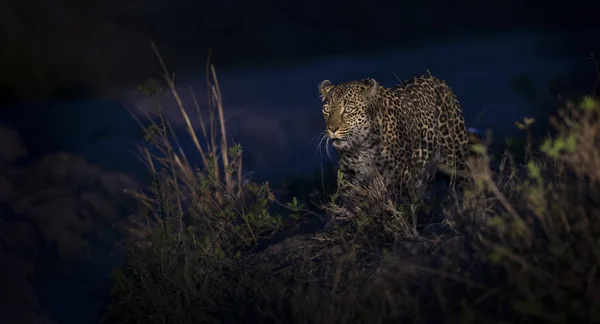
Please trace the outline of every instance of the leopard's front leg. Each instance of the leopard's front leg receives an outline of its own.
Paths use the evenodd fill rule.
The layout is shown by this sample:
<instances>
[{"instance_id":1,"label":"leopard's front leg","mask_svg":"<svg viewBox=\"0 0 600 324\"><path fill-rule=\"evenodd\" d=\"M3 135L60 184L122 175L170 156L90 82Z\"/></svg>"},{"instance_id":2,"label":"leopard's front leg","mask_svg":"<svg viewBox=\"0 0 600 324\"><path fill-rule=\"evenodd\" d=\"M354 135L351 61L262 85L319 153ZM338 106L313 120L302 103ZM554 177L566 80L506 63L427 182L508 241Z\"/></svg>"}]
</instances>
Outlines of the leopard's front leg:
<instances>
[{"instance_id":1,"label":"leopard's front leg","mask_svg":"<svg viewBox=\"0 0 600 324\"><path fill-rule=\"evenodd\" d=\"M417 224L418 212L419 207L422 206L424 200L427 194L432 190L433 180L435 173L435 169L428 165L423 166L415 163L411 166L405 168L403 180L403 187L406 191L403 194L403 198L407 199L411 214L411 219L413 227L416 228Z\"/></svg>"},{"instance_id":2,"label":"leopard's front leg","mask_svg":"<svg viewBox=\"0 0 600 324\"><path fill-rule=\"evenodd\" d=\"M357 180L358 181L356 174L352 172L348 172L341 168L337 172L337 196L342 197L347 197L349 196L358 189L358 185Z\"/></svg>"}]
</instances>

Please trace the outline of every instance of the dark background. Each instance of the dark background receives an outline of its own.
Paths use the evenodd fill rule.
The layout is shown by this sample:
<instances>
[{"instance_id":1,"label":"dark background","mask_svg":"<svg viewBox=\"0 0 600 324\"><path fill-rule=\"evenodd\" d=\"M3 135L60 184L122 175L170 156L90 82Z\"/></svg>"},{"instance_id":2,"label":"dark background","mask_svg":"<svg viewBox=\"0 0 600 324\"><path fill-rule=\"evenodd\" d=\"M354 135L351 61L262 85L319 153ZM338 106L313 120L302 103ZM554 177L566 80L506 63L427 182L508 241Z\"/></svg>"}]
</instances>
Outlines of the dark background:
<instances>
[{"instance_id":1,"label":"dark background","mask_svg":"<svg viewBox=\"0 0 600 324\"><path fill-rule=\"evenodd\" d=\"M121 88L158 72L149 41L154 39L172 70L178 71L203 68L209 46L213 51L212 60L219 67L234 66L292 64L334 53L355 54L393 48L408 48L438 41L451 41L475 36L488 37L495 34L531 30L568 30L572 33L563 41L566 48L591 44L577 44L577 30L598 26L598 5L596 1L523 1L517 0L497 1L435 0L413 1L316 1L278 1L274 0L248 1L233 0L215 1L179 0L175 1L137 0L77 1L73 0L8 0L0 2L0 90L0 102L12 102L21 100L94 95L111 96Z\"/></svg>"}]
</instances>

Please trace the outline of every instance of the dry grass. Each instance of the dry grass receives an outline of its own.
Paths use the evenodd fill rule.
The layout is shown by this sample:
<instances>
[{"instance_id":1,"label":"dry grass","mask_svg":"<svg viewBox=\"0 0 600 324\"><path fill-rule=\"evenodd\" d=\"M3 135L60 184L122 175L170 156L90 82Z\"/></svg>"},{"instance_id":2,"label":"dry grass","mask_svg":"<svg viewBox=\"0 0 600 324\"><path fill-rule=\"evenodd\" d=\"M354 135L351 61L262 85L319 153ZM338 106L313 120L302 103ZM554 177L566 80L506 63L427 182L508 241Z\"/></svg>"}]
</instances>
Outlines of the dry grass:
<instances>
[{"instance_id":1,"label":"dry grass","mask_svg":"<svg viewBox=\"0 0 600 324\"><path fill-rule=\"evenodd\" d=\"M269 323L383 323L404 321L412 323L441 322L596 322L600 320L600 242L600 152L600 105L590 97L580 103L567 105L553 121L557 133L538 148L528 144L524 163L516 163L513 152L505 152L500 162L493 164L483 145L473 147L480 154L469 162L469 171L457 174L468 179L461 193L446 198L440 205L445 221L416 231L381 177L375 174L340 205L333 199L321 209L330 220L329 226L319 233L289 237L279 242L268 241L288 226L285 219L272 213L273 207L280 205L266 184L255 184L242 178L241 147L228 145L223 124L223 108L214 67L208 65L210 100L208 122L201 120L203 138L198 138L180 101L171 76L165 71L165 80L180 108L203 163L200 169L190 165L185 153L170 142L171 132L158 113L149 134L157 153L146 147L140 150L156 182L148 191L132 193L140 202L140 212L126 267L115 271L113 293L105 321L120 323L231 323L255 321ZM286 205L289 215L299 215L307 211L296 199ZM156 92L158 82L145 88L149 96Z\"/></svg>"}]
</instances>

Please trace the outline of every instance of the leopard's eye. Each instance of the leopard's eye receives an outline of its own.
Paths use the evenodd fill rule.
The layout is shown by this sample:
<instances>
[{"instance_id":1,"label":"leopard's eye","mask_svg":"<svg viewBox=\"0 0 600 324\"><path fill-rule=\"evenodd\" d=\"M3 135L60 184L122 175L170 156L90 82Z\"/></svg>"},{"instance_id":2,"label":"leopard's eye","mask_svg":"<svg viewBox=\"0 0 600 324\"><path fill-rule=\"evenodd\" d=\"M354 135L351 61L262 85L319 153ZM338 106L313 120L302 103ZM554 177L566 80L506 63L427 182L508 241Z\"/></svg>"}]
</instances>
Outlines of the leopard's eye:
<instances>
[{"instance_id":1,"label":"leopard's eye","mask_svg":"<svg viewBox=\"0 0 600 324\"><path fill-rule=\"evenodd\" d=\"M351 113L353 110L354 112L355 106L353 105L346 105L344 108L344 112L349 113Z\"/></svg>"},{"instance_id":2,"label":"leopard's eye","mask_svg":"<svg viewBox=\"0 0 600 324\"><path fill-rule=\"evenodd\" d=\"M328 114L330 110L330 109L329 105L323 105L323 107L322 111L324 114Z\"/></svg>"}]
</instances>

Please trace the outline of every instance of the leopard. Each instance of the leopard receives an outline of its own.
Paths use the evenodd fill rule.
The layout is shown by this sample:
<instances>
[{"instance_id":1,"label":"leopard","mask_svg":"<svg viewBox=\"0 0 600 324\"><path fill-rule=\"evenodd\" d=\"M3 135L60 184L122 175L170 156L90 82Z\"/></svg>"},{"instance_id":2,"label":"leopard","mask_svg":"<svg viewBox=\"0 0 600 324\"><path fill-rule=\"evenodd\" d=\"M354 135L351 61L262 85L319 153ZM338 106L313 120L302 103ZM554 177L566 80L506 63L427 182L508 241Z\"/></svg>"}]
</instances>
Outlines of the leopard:
<instances>
[{"instance_id":1,"label":"leopard","mask_svg":"<svg viewBox=\"0 0 600 324\"><path fill-rule=\"evenodd\" d=\"M331 141L338 159L338 192L345 192L360 185L365 177L370 177L376 172L389 181L394 190L406 192L409 200L419 201L430 186L438 165L443 164L455 170L464 170L472 141L472 136L468 131L461 106L456 95L445 81L428 73L421 75L416 75L389 88L380 85L378 81L372 78L350 81L335 85L329 80L323 80L319 86L320 98L322 102L322 114L325 121L324 137Z\"/></svg>"}]
</instances>

